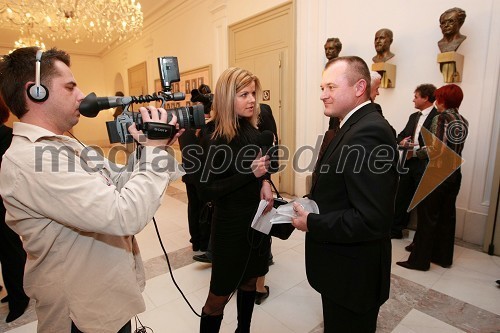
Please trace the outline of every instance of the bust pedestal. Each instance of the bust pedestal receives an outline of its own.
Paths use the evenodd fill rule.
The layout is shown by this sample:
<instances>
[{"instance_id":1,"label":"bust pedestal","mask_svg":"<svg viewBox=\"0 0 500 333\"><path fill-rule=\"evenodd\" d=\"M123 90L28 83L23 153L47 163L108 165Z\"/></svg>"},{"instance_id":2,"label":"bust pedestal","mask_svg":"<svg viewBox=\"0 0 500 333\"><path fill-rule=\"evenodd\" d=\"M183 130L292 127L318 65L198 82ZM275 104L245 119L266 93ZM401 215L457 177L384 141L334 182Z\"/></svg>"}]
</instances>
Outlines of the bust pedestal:
<instances>
[{"instance_id":1,"label":"bust pedestal","mask_svg":"<svg viewBox=\"0 0 500 333\"><path fill-rule=\"evenodd\" d=\"M372 70L377 72L382 76L380 88L393 88L395 87L396 77L396 65L383 62L378 62L380 63L373 63L371 68Z\"/></svg>"},{"instance_id":2,"label":"bust pedestal","mask_svg":"<svg viewBox=\"0 0 500 333\"><path fill-rule=\"evenodd\" d=\"M464 61L464 56L454 51L450 52L446 52L438 54L437 61L440 65L440 70L442 73L444 82L449 83L462 82L463 65Z\"/></svg>"}]
</instances>

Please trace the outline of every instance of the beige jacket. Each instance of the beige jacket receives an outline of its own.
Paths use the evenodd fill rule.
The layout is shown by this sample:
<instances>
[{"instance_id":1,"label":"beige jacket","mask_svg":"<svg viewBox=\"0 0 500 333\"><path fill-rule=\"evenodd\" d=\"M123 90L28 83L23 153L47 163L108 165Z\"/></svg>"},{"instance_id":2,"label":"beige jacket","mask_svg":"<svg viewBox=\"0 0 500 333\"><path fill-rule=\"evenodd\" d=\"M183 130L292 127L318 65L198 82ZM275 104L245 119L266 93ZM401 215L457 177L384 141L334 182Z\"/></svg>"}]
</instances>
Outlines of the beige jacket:
<instances>
[{"instance_id":1,"label":"beige jacket","mask_svg":"<svg viewBox=\"0 0 500 333\"><path fill-rule=\"evenodd\" d=\"M28 256L25 272L24 286L27 295L36 301L36 311L38 319L38 333L65 333L70 331L71 319L81 331L91 333L115 333L136 314L146 310L141 293L145 285L144 269L137 244L133 236L142 230L152 218L160 205L164 191L169 182L183 175L174 158L163 150L144 147L140 161L130 158L129 168L118 166L103 158L99 158L94 149L84 150L81 144L69 137L55 134L36 126L23 123L14 123L14 137L11 146L3 158L0 175L0 192L7 210L6 223L21 236Z\"/></svg>"}]
</instances>

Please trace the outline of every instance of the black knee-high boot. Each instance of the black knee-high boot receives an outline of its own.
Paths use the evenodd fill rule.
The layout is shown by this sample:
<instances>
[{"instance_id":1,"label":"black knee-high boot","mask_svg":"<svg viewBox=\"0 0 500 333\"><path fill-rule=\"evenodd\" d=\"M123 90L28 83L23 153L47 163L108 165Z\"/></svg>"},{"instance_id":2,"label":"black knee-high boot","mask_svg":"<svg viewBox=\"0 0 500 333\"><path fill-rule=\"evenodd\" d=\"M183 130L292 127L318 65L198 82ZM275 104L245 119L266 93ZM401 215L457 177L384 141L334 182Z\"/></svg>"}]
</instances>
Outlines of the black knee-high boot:
<instances>
[{"instance_id":1,"label":"black knee-high boot","mask_svg":"<svg viewBox=\"0 0 500 333\"><path fill-rule=\"evenodd\" d=\"M238 326L235 333L250 333L250 327L254 305L255 299L256 291L246 291L238 289L237 296L237 304L238 322Z\"/></svg>"},{"instance_id":2,"label":"black knee-high boot","mask_svg":"<svg viewBox=\"0 0 500 333\"><path fill-rule=\"evenodd\" d=\"M223 314L214 316L208 315L206 313L202 312L202 316L200 322L200 333L218 333L220 329L221 323L223 318Z\"/></svg>"}]
</instances>

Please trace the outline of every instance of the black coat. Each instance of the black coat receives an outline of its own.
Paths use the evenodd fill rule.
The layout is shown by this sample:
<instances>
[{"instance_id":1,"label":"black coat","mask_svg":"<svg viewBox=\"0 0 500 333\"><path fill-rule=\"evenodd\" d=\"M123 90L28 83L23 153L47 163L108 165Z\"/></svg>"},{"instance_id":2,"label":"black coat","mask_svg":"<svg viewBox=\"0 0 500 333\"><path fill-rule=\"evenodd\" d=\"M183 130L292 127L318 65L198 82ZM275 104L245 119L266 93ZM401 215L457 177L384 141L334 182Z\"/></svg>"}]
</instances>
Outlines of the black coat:
<instances>
[{"instance_id":1,"label":"black coat","mask_svg":"<svg viewBox=\"0 0 500 333\"><path fill-rule=\"evenodd\" d=\"M324 154L318 170L325 170L317 176L316 182L312 184L311 197L318 205L320 214L308 214L308 227L309 231L306 235L306 268L308 280L313 288L339 305L356 312L362 313L381 305L388 299L390 286L391 248L390 229L394 213L394 199L396 194L398 179L396 168L397 158L396 147L393 134L389 125L372 104L367 104L353 114L340 129ZM383 158L385 162L375 163L376 152L386 149L392 156ZM383 164L387 170L381 169ZM351 151L349 155L347 149Z\"/></svg>"}]
</instances>

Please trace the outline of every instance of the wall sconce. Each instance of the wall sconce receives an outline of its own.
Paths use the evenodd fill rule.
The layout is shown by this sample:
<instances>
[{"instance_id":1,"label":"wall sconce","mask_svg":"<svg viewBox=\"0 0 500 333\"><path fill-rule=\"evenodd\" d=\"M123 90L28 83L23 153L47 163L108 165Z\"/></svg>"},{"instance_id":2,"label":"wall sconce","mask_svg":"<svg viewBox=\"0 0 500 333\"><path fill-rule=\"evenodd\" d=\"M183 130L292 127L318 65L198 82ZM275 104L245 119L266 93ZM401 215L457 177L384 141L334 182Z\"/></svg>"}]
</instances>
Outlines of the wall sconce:
<instances>
[{"instance_id":1,"label":"wall sconce","mask_svg":"<svg viewBox=\"0 0 500 333\"><path fill-rule=\"evenodd\" d=\"M382 76L380 88L393 88L395 87L396 77L396 65L388 63L383 62L379 62L377 63L373 63L371 68L372 70L377 72Z\"/></svg>"},{"instance_id":2,"label":"wall sconce","mask_svg":"<svg viewBox=\"0 0 500 333\"><path fill-rule=\"evenodd\" d=\"M464 61L464 56L454 51L450 52L446 52L438 54L437 61L440 65L440 70L442 73L444 82L449 83L462 82L463 65Z\"/></svg>"}]
</instances>

